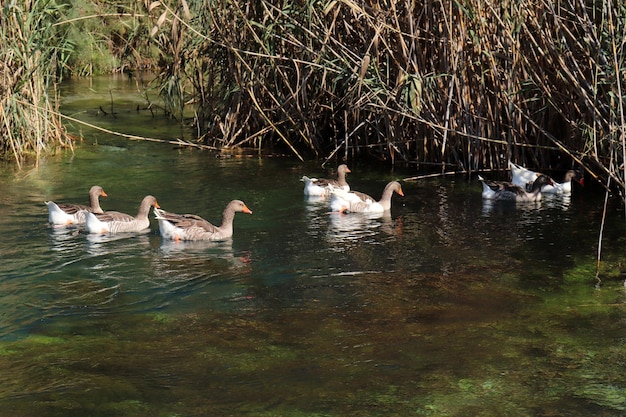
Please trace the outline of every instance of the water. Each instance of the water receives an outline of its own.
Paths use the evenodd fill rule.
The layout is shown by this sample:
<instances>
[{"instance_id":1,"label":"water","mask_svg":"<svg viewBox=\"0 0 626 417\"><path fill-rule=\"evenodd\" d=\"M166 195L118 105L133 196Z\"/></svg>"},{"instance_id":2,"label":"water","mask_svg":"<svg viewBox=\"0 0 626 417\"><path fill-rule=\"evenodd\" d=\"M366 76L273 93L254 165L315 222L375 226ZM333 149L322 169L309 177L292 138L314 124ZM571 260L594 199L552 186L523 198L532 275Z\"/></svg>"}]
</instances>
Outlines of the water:
<instances>
[{"instance_id":1,"label":"water","mask_svg":"<svg viewBox=\"0 0 626 417\"><path fill-rule=\"evenodd\" d=\"M127 140L85 129L86 140L71 153L48 158L36 169L15 173L6 169L0 180L0 255L0 370L0 415L15 416L432 416L623 415L626 411L624 287L617 265L624 253L624 222L621 208L611 203L604 240L602 284L595 286L595 260L603 197L589 190L576 189L570 200L546 200L538 206L489 205L482 202L480 183L462 178L402 182L406 197L394 197L392 212L384 216L343 216L327 213L326 203L304 199L300 176L325 174L317 163L301 163L293 158L218 158L205 151L178 149L170 145ZM102 208L135 213L142 196L153 193L166 211L195 213L217 223L228 200L241 198L254 212L235 216L235 236L225 243L181 243L163 242L154 221L150 233L112 237L87 236L82 229L53 229L47 223L46 200L83 203L92 184L102 185L110 197L101 199ZM86 120L122 131L152 129L151 137L174 138L181 135L179 126L134 113L142 122L113 119L94 111L107 99L111 84L122 98L131 84L98 79L89 89L74 89L63 105ZM415 172L353 164L348 179L353 187L378 197L387 181L412 176ZM120 100L118 114L133 113Z\"/></svg>"}]
</instances>

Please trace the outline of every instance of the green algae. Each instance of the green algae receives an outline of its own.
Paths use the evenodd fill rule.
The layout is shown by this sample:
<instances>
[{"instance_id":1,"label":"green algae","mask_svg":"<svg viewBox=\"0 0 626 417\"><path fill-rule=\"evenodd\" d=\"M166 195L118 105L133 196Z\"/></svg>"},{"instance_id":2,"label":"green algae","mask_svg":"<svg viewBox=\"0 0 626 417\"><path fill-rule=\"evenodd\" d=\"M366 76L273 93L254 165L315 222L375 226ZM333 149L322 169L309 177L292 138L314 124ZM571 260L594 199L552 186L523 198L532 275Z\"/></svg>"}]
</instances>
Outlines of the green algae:
<instances>
[{"instance_id":1,"label":"green algae","mask_svg":"<svg viewBox=\"0 0 626 417\"><path fill-rule=\"evenodd\" d=\"M153 316L153 320L158 323L167 324L171 323L174 319L171 315L163 313L154 313Z\"/></svg>"},{"instance_id":2,"label":"green algae","mask_svg":"<svg viewBox=\"0 0 626 417\"><path fill-rule=\"evenodd\" d=\"M29 335L24 341L25 344L42 345L46 345L46 346L63 344L67 341L60 337L41 335Z\"/></svg>"},{"instance_id":3,"label":"green algae","mask_svg":"<svg viewBox=\"0 0 626 417\"><path fill-rule=\"evenodd\" d=\"M175 415L387 416L416 415L459 416L465 415L510 416L552 413L583 416L599 408L607 415L622 413L626 382L620 365L626 362L623 346L626 336L622 323L624 289L621 284L609 282L599 290L582 277L588 276L588 265L564 272L562 284L551 291L494 288L473 275L457 276L454 282L416 286L414 276L368 274L342 281L356 295L349 305L328 293L323 306L304 280L310 299L296 307L222 312L204 308L191 313L149 312L134 315L102 314L88 318L89 327L46 326L22 339L0 342L0 364L7 378L0 385L0 391L6 399L27 391L22 408L12 403L17 415L72 416L88 411L92 416ZM514 277L510 274L504 279L510 283ZM604 343L597 343L600 334Z\"/></svg>"},{"instance_id":4,"label":"green algae","mask_svg":"<svg viewBox=\"0 0 626 417\"><path fill-rule=\"evenodd\" d=\"M103 326L110 330L97 336L64 338L53 335L40 334L1 344L7 358L18 352L22 361L37 363L43 359L55 366L35 377L48 380L49 386L65 378L62 397L44 390L40 395L61 409L91 409L90 403L99 403L91 415L145 415L161 410L162 415L186 415L193 409L213 413L297 416L310 415L360 415L364 416L419 415L461 416L470 413L488 416L533 414L538 408L546 411L563 409L562 398L575 398L583 410L598 406L617 412L623 411L625 381L618 363L624 363L621 326L606 326L607 307L602 304L615 296L598 296L592 287L560 294L529 305L519 304L509 317L496 316L478 321L464 319L463 307L454 316L440 310L434 327L419 322L384 319L383 304L390 318L417 312L400 300L394 305L389 296L377 301L372 297L358 314L377 318L363 321L350 313L339 315L314 309L315 304L270 318L216 314L173 315L149 313L121 326ZM615 332L617 345L596 344L596 331L600 326L607 332ZM28 388L33 376L31 371L10 377L12 386ZM448 338L444 334L476 341L476 352L468 352ZM596 294L598 304L578 309L574 314L572 309L591 294ZM206 394L192 405L180 400L199 390ZM67 398L79 386L87 391L70 402ZM134 375L156 386L156 390L147 389ZM420 360L425 347L431 354L429 361ZM380 285L375 277L358 285ZM441 349L440 361L435 360L431 350ZM228 413L224 410L246 398ZM510 302L519 295L510 293ZM11 373L11 366L5 363L5 369ZM168 398L168 405L158 402ZM578 326L567 324L574 319Z\"/></svg>"}]
</instances>

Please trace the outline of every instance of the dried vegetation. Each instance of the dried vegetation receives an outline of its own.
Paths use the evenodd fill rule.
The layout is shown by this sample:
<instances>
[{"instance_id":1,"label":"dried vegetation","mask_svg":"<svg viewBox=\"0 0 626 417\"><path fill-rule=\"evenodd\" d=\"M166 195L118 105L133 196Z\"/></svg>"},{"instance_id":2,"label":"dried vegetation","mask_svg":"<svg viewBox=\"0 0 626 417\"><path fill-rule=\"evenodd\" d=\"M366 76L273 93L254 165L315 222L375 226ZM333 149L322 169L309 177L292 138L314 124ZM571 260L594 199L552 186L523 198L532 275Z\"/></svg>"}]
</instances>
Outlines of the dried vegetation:
<instances>
[{"instance_id":1,"label":"dried vegetation","mask_svg":"<svg viewBox=\"0 0 626 417\"><path fill-rule=\"evenodd\" d=\"M209 0L192 4L177 2L177 9L162 2L146 4L155 20L154 35L162 40L172 60L163 79L178 103L193 101L197 104L196 127L203 143L218 147L279 147L303 158L309 156L350 158L367 157L418 164L420 168L462 172L505 169L508 158L527 165L556 170L582 164L594 177L624 186L623 172L618 169L624 159L624 40L626 36L626 7L617 1L590 1L470 0L462 2L443 0L434 2L330 0L286 3L267 0L248 2Z\"/></svg>"},{"instance_id":2,"label":"dried vegetation","mask_svg":"<svg viewBox=\"0 0 626 417\"><path fill-rule=\"evenodd\" d=\"M580 165L599 181L625 189L623 163L626 158L623 84L625 71L626 7L618 1L482 0L420 2L408 1L312 0L299 2L208 0L192 2L162 0L120 9L132 12L128 48L120 47L120 38L115 43L118 50L131 51L132 62L142 62L141 51L159 49L160 91L170 115L183 119L183 109L192 108L197 143L221 149L244 147L262 151L288 152L300 158L345 159L366 158L415 164L419 171L469 172L479 170L504 170L508 159L537 168L561 170ZM64 144L56 119L45 112L48 99L36 92L50 87L50 71L62 67L63 47L50 42L61 38L58 13L33 13L36 5L27 3L19 12L5 3L2 24L2 78L1 128L3 153L40 151L45 137ZM34 124L24 111L43 117L42 125Z\"/></svg>"}]
</instances>

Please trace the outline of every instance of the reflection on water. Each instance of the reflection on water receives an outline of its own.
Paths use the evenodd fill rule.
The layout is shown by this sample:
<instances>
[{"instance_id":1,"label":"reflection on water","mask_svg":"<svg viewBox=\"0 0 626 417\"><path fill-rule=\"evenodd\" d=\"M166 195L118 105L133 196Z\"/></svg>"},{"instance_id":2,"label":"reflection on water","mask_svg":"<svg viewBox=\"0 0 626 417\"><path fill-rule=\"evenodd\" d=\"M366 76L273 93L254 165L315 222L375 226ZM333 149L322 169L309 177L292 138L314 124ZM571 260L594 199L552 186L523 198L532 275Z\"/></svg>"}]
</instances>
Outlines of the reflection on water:
<instances>
[{"instance_id":1,"label":"reflection on water","mask_svg":"<svg viewBox=\"0 0 626 417\"><path fill-rule=\"evenodd\" d=\"M0 180L0 252L4 258L0 265L0 415L22 416L253 415L303 416L406 415L521 415L616 416L624 413L626 380L622 368L626 332L622 316L626 295L622 278L605 277L601 289L594 288L597 227L602 216L602 198L576 191L571 198L547 198L532 206L483 201L476 185L459 178L402 184L406 196L387 213L374 215L328 213L328 200L303 198L301 176L317 167L286 159L215 159L209 154L91 135L75 154L43 161L40 169ZM49 228L44 200L83 202L86 184L101 183L109 195L103 208L133 213L142 195L154 194L163 206L217 220L226 202L241 197L255 213L235 218L233 239L222 242L175 242L161 240L155 220L149 233L121 235L88 235L81 227ZM610 209L604 236L606 264L618 264L625 245L622 209ZM400 175L351 164L354 187L373 194ZM118 147L127 155L120 161Z\"/></svg>"},{"instance_id":2,"label":"reflection on water","mask_svg":"<svg viewBox=\"0 0 626 417\"><path fill-rule=\"evenodd\" d=\"M508 215L514 212L521 211L538 210L542 208L551 209L557 209L565 211L569 208L571 201L571 195L545 195L540 201L534 202L495 201L488 199L483 199L483 215L498 214Z\"/></svg>"},{"instance_id":3,"label":"reflection on water","mask_svg":"<svg viewBox=\"0 0 626 417\"><path fill-rule=\"evenodd\" d=\"M483 199L482 212L484 216L495 215L510 215L518 212L527 212L533 209L540 209L542 203L541 201L535 202L524 202L518 203L514 201L496 201L488 199Z\"/></svg>"},{"instance_id":4,"label":"reflection on water","mask_svg":"<svg viewBox=\"0 0 626 417\"><path fill-rule=\"evenodd\" d=\"M174 241L167 239L162 239L160 247L161 263L169 263L178 264L185 268L189 263L193 263L199 259L211 259L212 262L221 264L223 268L232 270L241 269L239 272L250 267L250 255L245 253L237 254L233 251L232 239L217 242L213 241Z\"/></svg>"},{"instance_id":5,"label":"reflection on water","mask_svg":"<svg viewBox=\"0 0 626 417\"><path fill-rule=\"evenodd\" d=\"M383 213L352 213L348 214L334 213L329 213L330 222L327 235L328 242L332 245L341 242L357 241L361 244L374 243L384 240L384 235L388 235L393 236L399 233L395 228L390 212Z\"/></svg>"},{"instance_id":6,"label":"reflection on water","mask_svg":"<svg viewBox=\"0 0 626 417\"><path fill-rule=\"evenodd\" d=\"M565 195L554 195L546 196L543 200L543 205L548 208L559 209L564 211L568 210L571 202L571 194Z\"/></svg>"},{"instance_id":7,"label":"reflection on water","mask_svg":"<svg viewBox=\"0 0 626 417\"><path fill-rule=\"evenodd\" d=\"M90 233L86 235L86 239L90 244L90 248L97 252L103 248L105 248L107 243L112 242L129 239L134 239L138 238L141 242L141 235L146 235L150 233L150 229L146 229L140 232L126 233L116 233L96 234Z\"/></svg>"},{"instance_id":8,"label":"reflection on water","mask_svg":"<svg viewBox=\"0 0 626 417\"><path fill-rule=\"evenodd\" d=\"M306 196L305 198L308 227L310 235L322 234L330 246L330 251L342 251L347 249L340 243L348 243L352 242L363 245L378 242L385 235L394 235L401 234L401 226L397 227L389 211L381 213L351 213L347 214L330 211L328 198ZM397 223L401 225L401 221Z\"/></svg>"},{"instance_id":9,"label":"reflection on water","mask_svg":"<svg viewBox=\"0 0 626 417\"><path fill-rule=\"evenodd\" d=\"M81 231L79 228L71 226L50 225L49 233L51 250L58 252L61 254L66 253L76 248L82 242L76 238L80 235Z\"/></svg>"}]
</instances>

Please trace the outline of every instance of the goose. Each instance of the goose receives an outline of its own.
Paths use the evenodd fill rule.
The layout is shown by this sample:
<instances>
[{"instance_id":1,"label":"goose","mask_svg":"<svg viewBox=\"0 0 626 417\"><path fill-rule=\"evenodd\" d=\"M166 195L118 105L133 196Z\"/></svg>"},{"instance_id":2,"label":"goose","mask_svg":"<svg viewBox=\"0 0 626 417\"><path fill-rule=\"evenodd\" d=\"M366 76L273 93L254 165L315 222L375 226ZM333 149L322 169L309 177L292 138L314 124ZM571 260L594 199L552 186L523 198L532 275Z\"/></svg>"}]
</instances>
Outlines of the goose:
<instances>
[{"instance_id":1,"label":"goose","mask_svg":"<svg viewBox=\"0 0 626 417\"><path fill-rule=\"evenodd\" d=\"M326 196L330 195L330 189L342 189L346 191L351 190L346 180L346 174L351 172L351 171L346 164L340 164L337 170L338 175L338 179L311 178L304 176L300 179L305 183L304 194L308 196Z\"/></svg>"},{"instance_id":2,"label":"goose","mask_svg":"<svg viewBox=\"0 0 626 417\"><path fill-rule=\"evenodd\" d=\"M140 205L137 215L134 217L128 214L115 211L108 211L101 214L97 214L89 212L86 213L86 227L88 232L92 234L121 233L119 232L139 232L149 228L150 222L148 215L151 207L160 208L155 197L147 194L143 199Z\"/></svg>"},{"instance_id":3,"label":"goose","mask_svg":"<svg viewBox=\"0 0 626 417\"><path fill-rule=\"evenodd\" d=\"M331 212L336 212L345 213L350 212L373 213L379 213L387 211L391 209L391 203L393 192L397 192L400 196L404 196L400 183L396 181L392 181L387 184L383 191L381 199L377 201L369 195L356 191L347 191L339 189L333 189L331 197L330 208Z\"/></svg>"},{"instance_id":4,"label":"goose","mask_svg":"<svg viewBox=\"0 0 626 417\"><path fill-rule=\"evenodd\" d=\"M101 186L95 185L90 188L89 197L90 205L88 206L78 204L62 203L56 203L52 201L46 201L45 203L48 209L48 218L50 223L55 225L85 224L85 212L104 213L99 203L99 197L102 196L106 197L108 196Z\"/></svg>"},{"instance_id":5,"label":"goose","mask_svg":"<svg viewBox=\"0 0 626 417\"><path fill-rule=\"evenodd\" d=\"M210 241L223 240L232 237L233 233L233 221L236 212L242 212L248 214L252 214L252 212L242 200L232 200L226 207L223 212L221 225L218 227L199 216L191 214L178 214L172 213L159 209L155 209L155 216L158 221L161 234L163 238L178 241Z\"/></svg>"},{"instance_id":6,"label":"goose","mask_svg":"<svg viewBox=\"0 0 626 417\"><path fill-rule=\"evenodd\" d=\"M478 178L482 183L483 188L482 195L483 199L491 200L504 201L531 202L541 201L542 192L541 189L546 184L554 184L552 180L547 176L542 174L533 182L530 192L524 188L510 182L494 181L485 180L480 174Z\"/></svg>"},{"instance_id":7,"label":"goose","mask_svg":"<svg viewBox=\"0 0 626 417\"><path fill-rule=\"evenodd\" d=\"M563 182L559 183L555 181L553 185L544 185L542 188L542 193L549 194L571 194L572 190L572 180L576 181L582 186L584 186L584 179L577 179L578 175L576 171L572 170L568 170L565 174Z\"/></svg>"},{"instance_id":8,"label":"goose","mask_svg":"<svg viewBox=\"0 0 626 417\"><path fill-rule=\"evenodd\" d=\"M511 182L514 184L525 188L528 183L533 183L541 174L537 172L528 169L509 161L508 165L511 172Z\"/></svg>"},{"instance_id":9,"label":"goose","mask_svg":"<svg viewBox=\"0 0 626 417\"><path fill-rule=\"evenodd\" d=\"M544 194L570 194L572 191L572 180L576 181L584 187L584 179L576 179L579 175L575 170L568 170L565 174L563 182L559 183L553 180L554 185L547 184L543 186L541 192ZM512 183L525 188L529 191L534 181L542 174L513 163L509 161L509 168L511 169Z\"/></svg>"}]
</instances>

